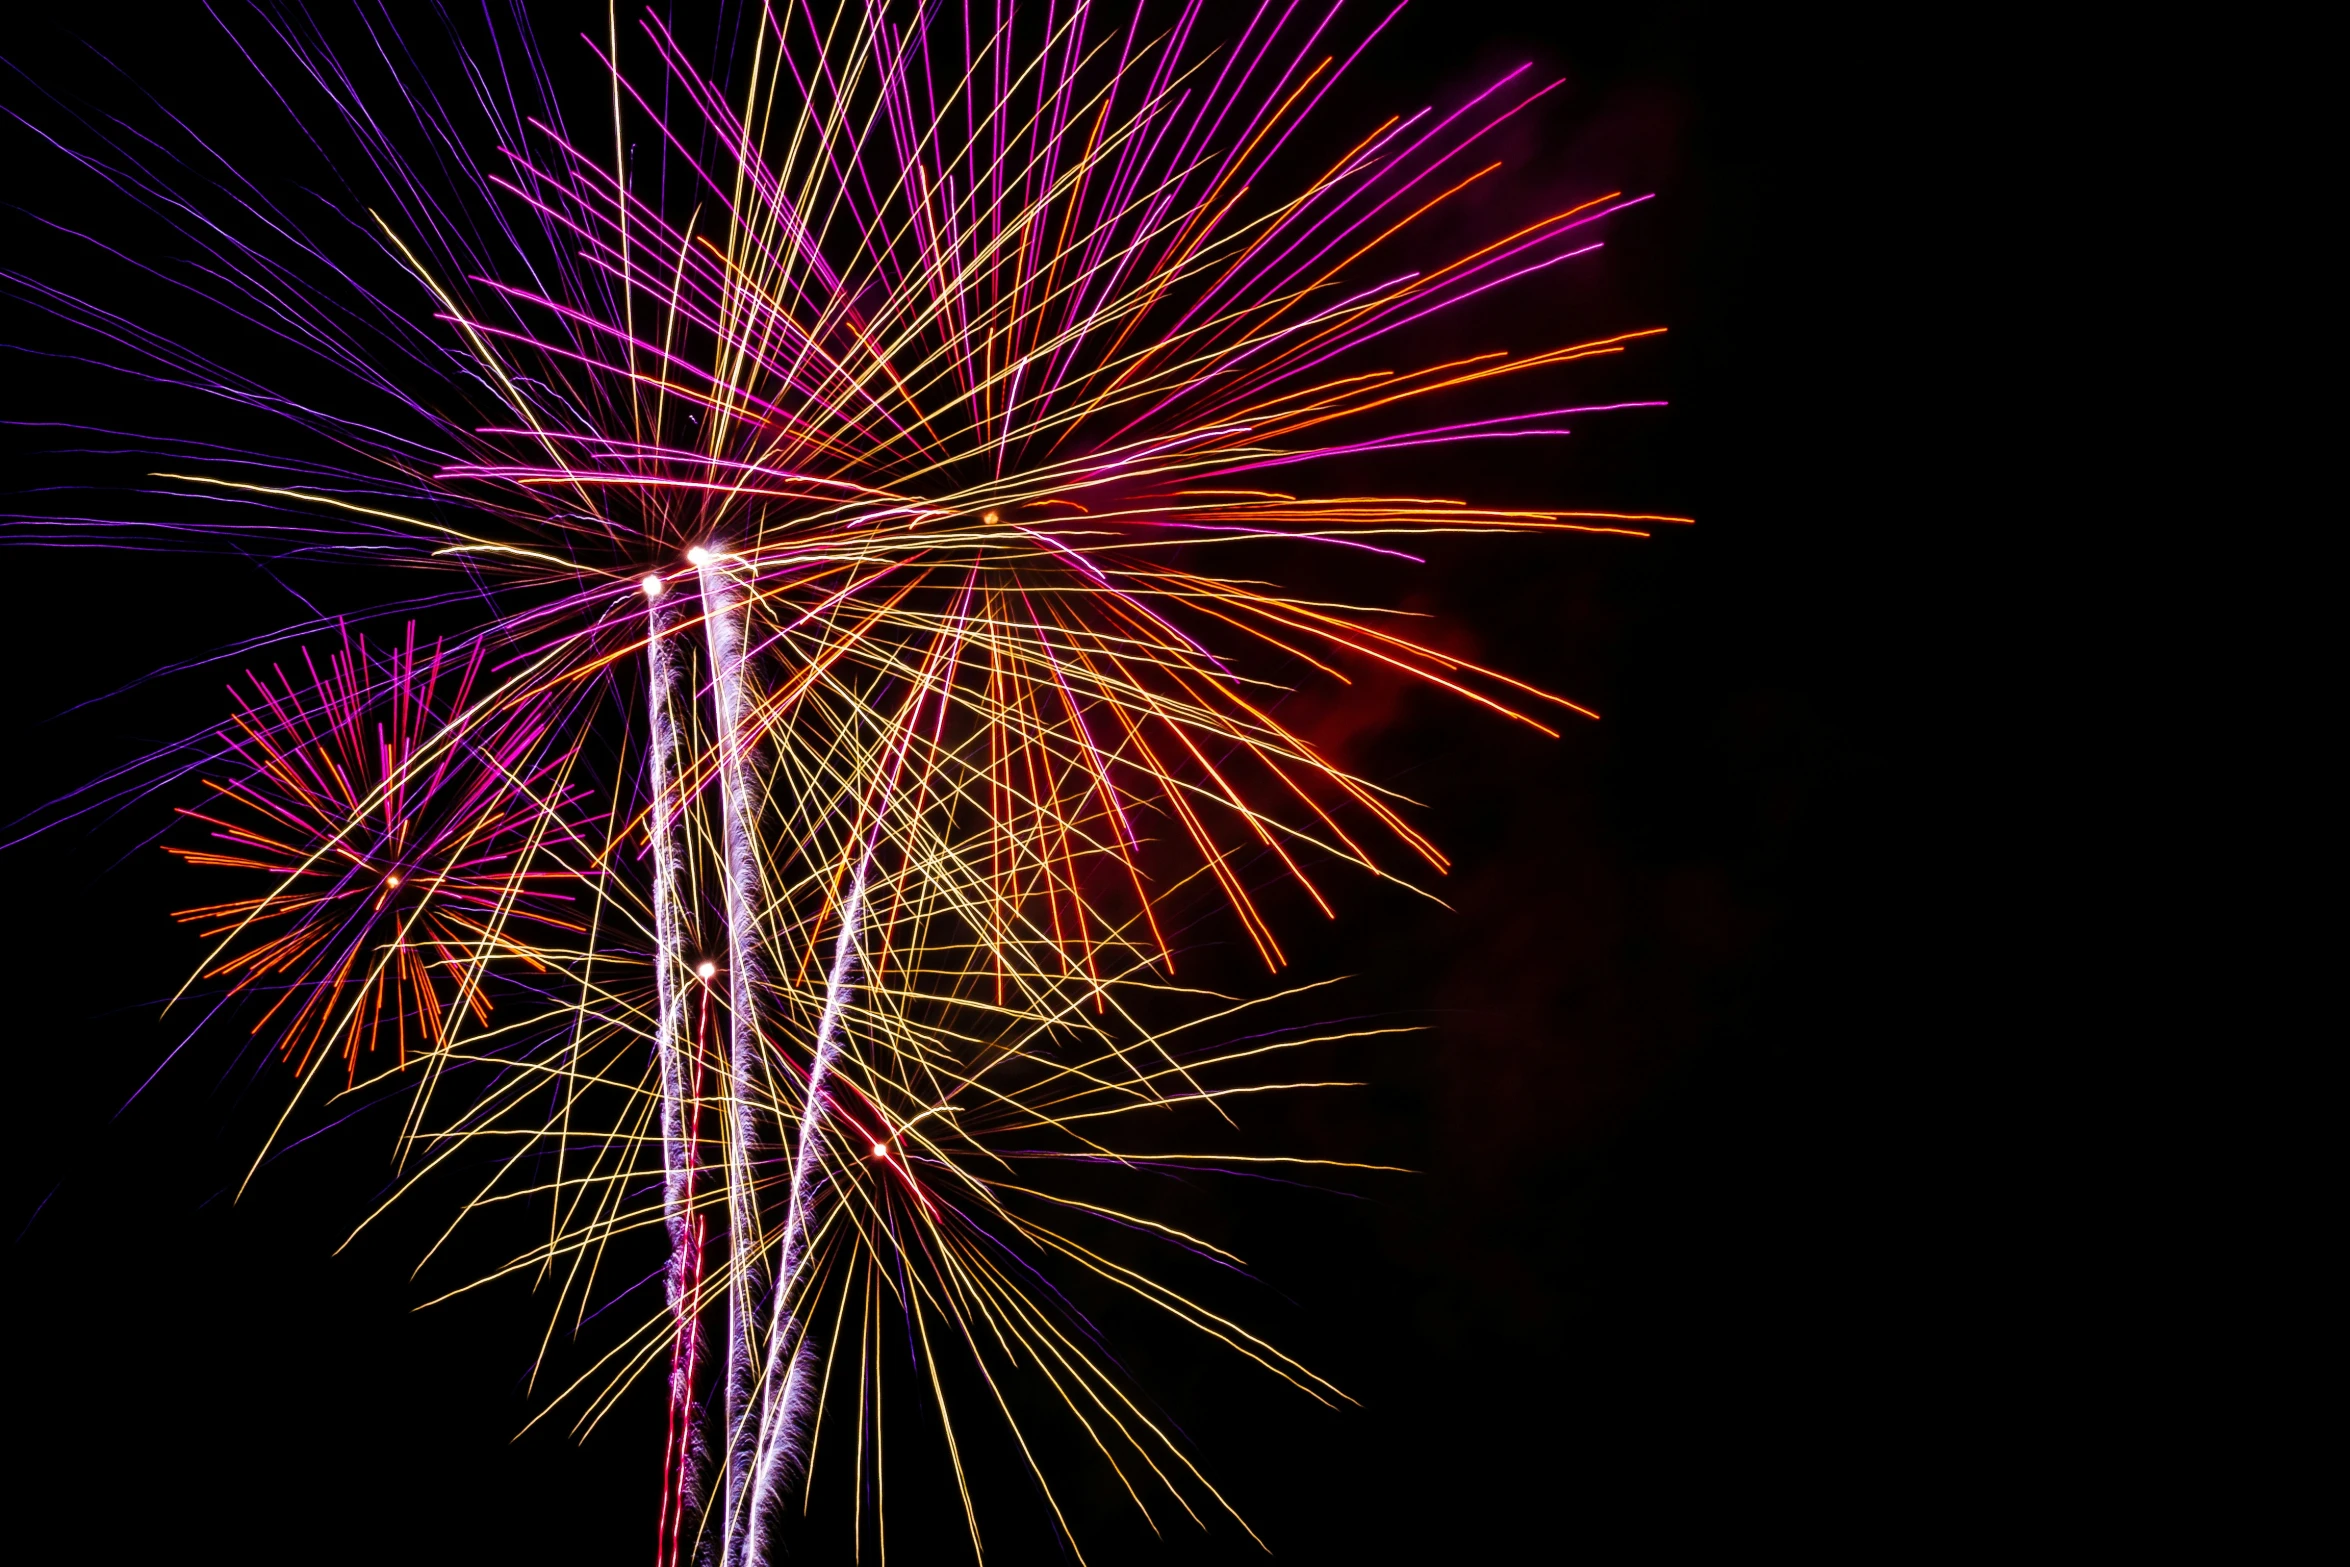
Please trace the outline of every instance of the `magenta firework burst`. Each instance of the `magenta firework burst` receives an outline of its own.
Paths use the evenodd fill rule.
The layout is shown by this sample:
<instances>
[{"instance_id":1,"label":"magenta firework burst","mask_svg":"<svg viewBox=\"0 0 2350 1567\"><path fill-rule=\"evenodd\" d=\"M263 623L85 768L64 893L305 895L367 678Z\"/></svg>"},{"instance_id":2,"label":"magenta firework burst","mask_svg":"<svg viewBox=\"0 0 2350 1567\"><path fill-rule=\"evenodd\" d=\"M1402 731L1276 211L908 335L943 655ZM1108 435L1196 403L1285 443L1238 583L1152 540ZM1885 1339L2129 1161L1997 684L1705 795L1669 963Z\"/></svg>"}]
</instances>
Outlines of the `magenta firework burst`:
<instances>
[{"instance_id":1,"label":"magenta firework burst","mask_svg":"<svg viewBox=\"0 0 2350 1567\"><path fill-rule=\"evenodd\" d=\"M1313 987L1287 978L1283 919L1334 905L1348 873L1408 882L1446 864L1400 794L1350 770L1281 712L1291 686L1367 669L1424 683L1544 733L1587 712L1317 586L1313 561L1400 556L1437 533L1639 533L1668 518L1492 502L1459 463L1405 482L1411 461L1563 436L1576 421L1642 403L1574 395L1578 366L1627 353L1653 327L1489 349L1449 330L1475 300L1558 284L1638 195L1592 190L1490 221L1507 146L1556 84L1524 66L1364 119L1349 74L1396 14L1323 5L1016 6L792 2L709 23L612 10L588 36L540 40L519 22L430 31L363 7L351 42L275 5L226 18L255 80L343 180L323 193L269 187L223 156L86 121L52 136L94 181L171 222L189 259L157 271L239 327L216 342L47 279L11 280L129 375L226 400L268 434L232 448L145 434L168 520L51 530L69 543L236 548L446 575L391 646L352 630L253 657L174 852L243 881L188 914L215 944L193 987L284 1057L291 1095L404 1094L399 1194L441 1171L478 1173L460 1222L528 1211L532 1228L504 1268L554 1294L549 1330L605 1332L544 1403L586 1429L647 1378L668 1391L656 1561L763 1564L828 1471L858 1550L886 1550L886 1504L958 1507L975 1550L986 1533L969 1444L1008 1445L1067 1535L1053 1451L1103 1465L1151 1523L1239 1515L1115 1356L1092 1300L1174 1320L1320 1400L1346 1396L1183 1281L1242 1260L1153 1211L1151 1177L1315 1162L1187 1144L1239 1096L1300 1087L1282 1061L1379 1026L1259 1023L1254 1011ZM944 1454L948 1486L884 1488L891 1441L913 1419ZM1249 987L1193 955L1220 940L1249 955Z\"/></svg>"}]
</instances>

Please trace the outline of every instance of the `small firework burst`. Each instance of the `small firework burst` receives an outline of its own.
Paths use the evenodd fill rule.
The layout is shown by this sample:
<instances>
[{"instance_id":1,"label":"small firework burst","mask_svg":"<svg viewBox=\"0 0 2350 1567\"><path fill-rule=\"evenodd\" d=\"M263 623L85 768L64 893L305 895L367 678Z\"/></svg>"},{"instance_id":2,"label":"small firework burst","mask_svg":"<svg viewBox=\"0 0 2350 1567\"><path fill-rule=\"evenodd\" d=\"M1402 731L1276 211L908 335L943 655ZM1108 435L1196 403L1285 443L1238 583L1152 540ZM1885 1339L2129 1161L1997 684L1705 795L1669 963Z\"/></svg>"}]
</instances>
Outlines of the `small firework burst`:
<instances>
[{"instance_id":1,"label":"small firework burst","mask_svg":"<svg viewBox=\"0 0 2350 1567\"><path fill-rule=\"evenodd\" d=\"M586 931L577 918L579 877L538 852L546 833L584 793L566 778L575 752L550 753L548 727L525 714L487 733L450 722L468 706L480 653L451 668L440 645L419 651L411 628L405 646L372 651L363 636L347 636L320 667L305 653L304 679L278 668L248 675L223 738L221 776L203 779L214 798L178 814L207 831L205 847L166 846L188 864L243 872L259 891L177 913L218 949L198 979L228 979L227 996L251 996L262 1008L252 1027L303 1075L322 1047L336 1053L352 1083L363 1060L388 1047L396 1069L447 1047L458 1013L490 1021L492 959L507 959L543 976L553 969L532 942L550 937L575 947Z\"/></svg>"}]
</instances>

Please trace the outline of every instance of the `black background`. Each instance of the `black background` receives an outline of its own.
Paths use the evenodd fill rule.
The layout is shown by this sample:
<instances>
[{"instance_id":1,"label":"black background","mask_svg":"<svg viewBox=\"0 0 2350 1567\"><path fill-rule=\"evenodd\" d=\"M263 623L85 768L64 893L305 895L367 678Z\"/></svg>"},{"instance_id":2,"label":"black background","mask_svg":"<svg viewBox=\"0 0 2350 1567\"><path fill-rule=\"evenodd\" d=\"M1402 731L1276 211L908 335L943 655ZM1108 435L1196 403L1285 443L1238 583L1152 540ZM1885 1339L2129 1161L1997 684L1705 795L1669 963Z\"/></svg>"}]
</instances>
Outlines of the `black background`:
<instances>
[{"instance_id":1,"label":"black background","mask_svg":"<svg viewBox=\"0 0 2350 1567\"><path fill-rule=\"evenodd\" d=\"M1940 1531L1909 1508L1960 1351L1934 1325L1944 1221L1920 1179L1936 1082L1954 1059L1950 1008L1926 987L1944 865L1924 809L1922 645L1955 487L1919 470L1930 410L1927 165L1915 132L1934 81L1927 43L1739 12L1629 6L1542 16L1431 2L1398 24L1365 64L1393 104L1425 102L1492 64L1533 56L1569 78L1536 139L1538 178L1660 193L1617 226L1582 307L1614 327L1671 326L1630 379L1673 408L1579 433L1555 458L1554 494L1698 517L1659 539L1447 548L1406 590L1492 660L1607 714L1556 743L1377 687L1318 718L1349 758L1421 796L1455 861L1448 914L1358 889L1339 927L1300 936L1300 972L1359 974L1349 1004L1434 1027L1353 1059L1369 1088L1258 1122L1267 1141L1414 1167L1355 1198L1233 1196L1223 1221L1268 1284L1257 1325L1362 1400L1337 1412L1179 1348L1138 1357L1215 1476L1283 1562L1645 1557L1687 1543L1820 1549ZM522 1425L536 1319L519 1292L415 1312L420 1227L333 1250L383 1179L383 1136L321 1139L230 1202L258 1112L196 1054L121 1118L112 1112L177 1038L154 1014L192 955L166 911L186 900L138 815L50 834L0 853L5 1013L11 1531L74 1559L637 1561L650 1543L660 1412L644 1399L583 1445ZM0 557L15 613L1 619L7 818L210 716L217 671L66 710L294 611L267 577L238 564L14 550ZM106 45L166 97L232 78L197 21L188 34L110 33ZM10 418L120 417L114 382L13 362ZM1255 1559L1229 1527L1200 1537L1178 1519L1163 1542L1108 1524L1089 1560ZM1016 1498L989 1537L999 1562L1056 1554ZM26 152L23 206L67 213L89 193ZM39 76L73 56L63 33L11 41L9 57ZM49 243L18 220L18 261Z\"/></svg>"}]
</instances>

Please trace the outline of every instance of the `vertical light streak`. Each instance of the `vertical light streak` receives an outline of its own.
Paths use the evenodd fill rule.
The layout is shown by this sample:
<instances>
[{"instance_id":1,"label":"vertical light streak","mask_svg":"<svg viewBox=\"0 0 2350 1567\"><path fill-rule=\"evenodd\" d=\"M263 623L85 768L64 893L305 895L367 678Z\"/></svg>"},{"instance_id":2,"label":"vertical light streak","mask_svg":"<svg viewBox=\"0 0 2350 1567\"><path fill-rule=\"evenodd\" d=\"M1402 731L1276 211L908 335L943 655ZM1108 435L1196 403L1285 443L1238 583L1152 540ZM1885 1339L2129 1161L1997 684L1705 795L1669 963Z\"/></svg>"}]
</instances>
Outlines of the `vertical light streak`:
<instances>
[{"instance_id":1,"label":"vertical light streak","mask_svg":"<svg viewBox=\"0 0 2350 1567\"><path fill-rule=\"evenodd\" d=\"M745 713L746 605L728 579L725 555L699 548L688 553L697 570L711 664L724 865L722 874L727 928L729 1039L726 1070L727 1305L724 1368L724 1508L719 1558L730 1566L739 1560L738 1526L753 1453L744 1439L751 1409L754 1358L752 1346L761 1246L750 1162L757 1129L754 1093L760 1050L756 1013L757 961L756 909L759 874Z\"/></svg>"},{"instance_id":2,"label":"vertical light streak","mask_svg":"<svg viewBox=\"0 0 2350 1567\"><path fill-rule=\"evenodd\" d=\"M763 1567L767 1557L766 1518L772 1500L799 1459L813 1349L805 1346L792 1306L804 1257L809 1213L815 1195L828 1076L841 1045L841 1027L857 953L871 852L869 847L842 905L842 922L820 1017L795 1148L784 1227L778 1252L759 1437L747 1526L746 1567Z\"/></svg>"},{"instance_id":3,"label":"vertical light streak","mask_svg":"<svg viewBox=\"0 0 2350 1567\"><path fill-rule=\"evenodd\" d=\"M706 1456L696 1415L694 1386L699 1358L698 1261L693 1213L695 1152L690 1132L690 1081L680 1035L687 988L682 982L685 959L679 889L682 818L675 799L677 659L672 643L679 604L658 575L647 575L642 584L647 595L649 835L653 868L652 898L655 934L656 1055L660 1077L664 1217L671 1248L664 1286L674 1332L670 1381L670 1460L665 1477L659 1548L660 1567L672 1567L676 1542L702 1505Z\"/></svg>"}]
</instances>

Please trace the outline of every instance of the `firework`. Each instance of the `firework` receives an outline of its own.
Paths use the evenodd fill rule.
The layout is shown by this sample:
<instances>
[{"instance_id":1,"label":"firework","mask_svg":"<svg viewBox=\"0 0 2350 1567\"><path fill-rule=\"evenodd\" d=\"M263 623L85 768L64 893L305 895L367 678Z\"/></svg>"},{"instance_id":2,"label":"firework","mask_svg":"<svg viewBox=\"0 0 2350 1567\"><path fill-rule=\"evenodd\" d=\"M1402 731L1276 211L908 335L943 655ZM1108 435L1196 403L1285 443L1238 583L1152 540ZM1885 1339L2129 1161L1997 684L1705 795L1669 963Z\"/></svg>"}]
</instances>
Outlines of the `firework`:
<instances>
[{"instance_id":1,"label":"firework","mask_svg":"<svg viewBox=\"0 0 2350 1567\"><path fill-rule=\"evenodd\" d=\"M205 831L206 847L169 847L188 864L255 873L270 880L266 891L178 913L218 946L198 979L233 978L225 998L255 991L268 999L251 1032L271 1034L298 1077L331 1052L354 1083L362 1059L388 1048L396 1069L443 1050L465 1013L486 1025L493 997L481 980L494 961L513 960L542 975L552 970L531 941L584 935L571 916L578 878L542 852L544 836L583 795L567 778L577 750L552 748L545 714L510 714L497 726L455 723L480 672L479 655L451 668L439 646L418 650L412 624L404 646L372 653L363 637L346 636L321 669L305 655L304 679L279 669L248 677L227 735L227 777L206 779L215 799L178 814Z\"/></svg>"},{"instance_id":2,"label":"firework","mask_svg":"<svg viewBox=\"0 0 2350 1567\"><path fill-rule=\"evenodd\" d=\"M290 12L233 23L264 75L373 182L340 239L216 162L213 191L251 221L176 218L200 253L203 297L275 332L341 378L349 404L326 412L48 284L15 281L141 375L204 387L289 424L320 456L174 452L161 484L234 509L192 534L462 573L467 630L427 653L345 639L324 673L253 675L222 746L215 846L178 852L259 878L250 895L191 912L222 945L202 972L309 1080L331 1055L348 1091L412 1081L400 1192L463 1155L503 1146L461 1218L527 1199L553 1217L499 1276L533 1274L577 1330L607 1255L660 1246L661 1303L561 1391L584 1428L640 1375L668 1376L659 1561L769 1561L785 1501L833 1447L845 1449L858 1547L883 1547L884 1408L912 1396L936 1416L975 1547L983 1534L939 1360L960 1352L1066 1530L1011 1380L1038 1381L1146 1517L1231 1510L1048 1276L1069 1269L1217 1339L1317 1398L1343 1394L1192 1295L1085 1238L1090 1224L1225 1255L1069 1177L1188 1167L1143 1128L1275 1087L1268 1064L1356 1029L1231 1033L1245 1008L1295 992L1212 995L1178 973L1206 922L1223 921L1276 977L1287 963L1266 890L1281 883L1329 913L1333 869L1404 881L1445 864L1400 797L1350 772L1277 716L1287 686L1364 667L1402 673L1547 733L1578 705L1425 645L1389 616L1263 580L1267 547L1404 554L1416 534L1641 531L1665 519L1352 492L1349 459L1565 435L1569 421L1642 403L1560 401L1569 366L1620 354L1649 332L1420 359L1432 318L1597 250L1599 225L1640 198L1595 193L1442 257L1426 232L1501 167L1485 150L1552 89L1520 67L1445 105L1354 127L1315 162L1298 132L1389 21L1262 6L1210 41L1196 0L1168 11L762 7L709 63L656 14L582 41L606 100L580 115L527 36L496 40L538 86L519 98L480 40L453 39L463 92L432 96L399 29L377 16L379 79ZM94 127L80 161L124 196L180 215L211 209Z\"/></svg>"}]
</instances>

